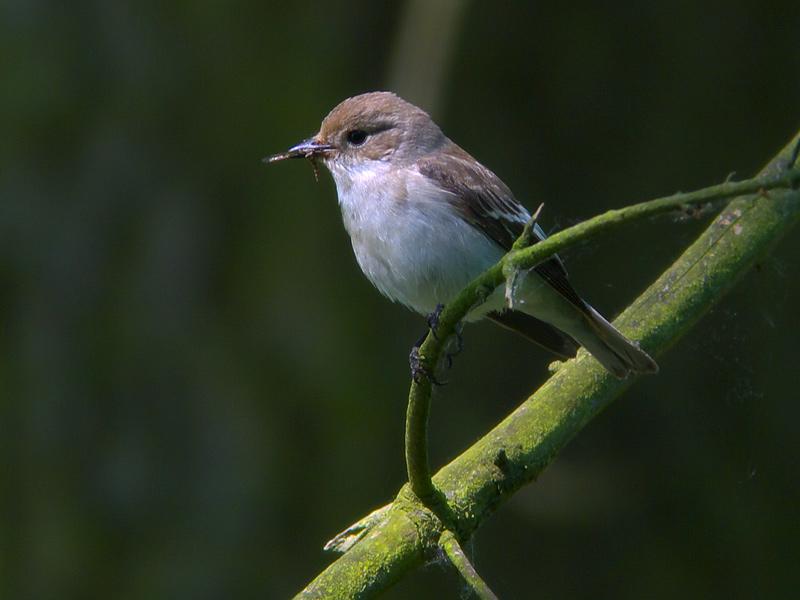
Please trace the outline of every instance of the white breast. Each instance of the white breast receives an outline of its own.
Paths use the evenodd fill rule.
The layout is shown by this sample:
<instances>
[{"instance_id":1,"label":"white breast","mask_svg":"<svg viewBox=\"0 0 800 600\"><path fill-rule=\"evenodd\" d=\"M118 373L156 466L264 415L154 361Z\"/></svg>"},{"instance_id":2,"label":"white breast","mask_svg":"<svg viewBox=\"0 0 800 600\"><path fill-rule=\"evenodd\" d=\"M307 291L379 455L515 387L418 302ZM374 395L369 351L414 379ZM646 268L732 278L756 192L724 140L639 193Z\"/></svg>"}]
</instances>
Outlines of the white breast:
<instances>
[{"instance_id":1,"label":"white breast","mask_svg":"<svg viewBox=\"0 0 800 600\"><path fill-rule=\"evenodd\" d=\"M502 256L502 249L477 229L460 218L444 199L447 194L412 168L391 171L384 163L371 163L368 168L352 169L332 168L345 227L349 234L358 263L366 276L384 295L423 314L431 313L438 303L447 303L470 281ZM481 312L499 308L494 301Z\"/></svg>"}]
</instances>

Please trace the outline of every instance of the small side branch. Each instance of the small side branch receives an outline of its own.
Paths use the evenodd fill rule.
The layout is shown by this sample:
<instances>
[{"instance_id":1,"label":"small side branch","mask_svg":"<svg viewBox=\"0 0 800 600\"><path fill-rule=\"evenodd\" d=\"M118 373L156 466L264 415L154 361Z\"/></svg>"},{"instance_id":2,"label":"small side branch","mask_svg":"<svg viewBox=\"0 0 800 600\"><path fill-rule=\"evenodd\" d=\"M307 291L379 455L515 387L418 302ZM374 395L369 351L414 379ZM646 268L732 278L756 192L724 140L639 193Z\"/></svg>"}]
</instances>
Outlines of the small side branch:
<instances>
[{"instance_id":1,"label":"small side branch","mask_svg":"<svg viewBox=\"0 0 800 600\"><path fill-rule=\"evenodd\" d=\"M442 534L439 541L441 547L449 559L452 565L456 568L466 584L472 591L476 597L482 600L498 600L497 597L479 575L467 557L455 535L450 530L445 530Z\"/></svg>"},{"instance_id":2,"label":"small side branch","mask_svg":"<svg viewBox=\"0 0 800 600\"><path fill-rule=\"evenodd\" d=\"M535 236L534 230L537 222L544 207L544 203L541 203L526 224L521 235L514 243L511 250L520 250L529 246L532 244Z\"/></svg>"}]
</instances>

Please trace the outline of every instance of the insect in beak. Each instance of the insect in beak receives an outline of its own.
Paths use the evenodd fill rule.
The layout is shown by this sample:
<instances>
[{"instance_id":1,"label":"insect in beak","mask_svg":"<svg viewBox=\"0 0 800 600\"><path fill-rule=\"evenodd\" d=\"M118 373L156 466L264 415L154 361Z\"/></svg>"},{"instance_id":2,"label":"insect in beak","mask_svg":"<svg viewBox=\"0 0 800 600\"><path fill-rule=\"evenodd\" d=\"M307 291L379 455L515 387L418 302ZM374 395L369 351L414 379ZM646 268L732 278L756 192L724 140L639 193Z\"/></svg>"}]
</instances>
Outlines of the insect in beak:
<instances>
[{"instance_id":1,"label":"insect in beak","mask_svg":"<svg viewBox=\"0 0 800 600\"><path fill-rule=\"evenodd\" d=\"M308 159L311 163L315 178L318 182L319 174L318 159L328 151L334 149L334 146L319 141L313 138L310 138L294 146L282 153L277 154L264 158L262 162L267 164L287 159L300 158Z\"/></svg>"}]
</instances>

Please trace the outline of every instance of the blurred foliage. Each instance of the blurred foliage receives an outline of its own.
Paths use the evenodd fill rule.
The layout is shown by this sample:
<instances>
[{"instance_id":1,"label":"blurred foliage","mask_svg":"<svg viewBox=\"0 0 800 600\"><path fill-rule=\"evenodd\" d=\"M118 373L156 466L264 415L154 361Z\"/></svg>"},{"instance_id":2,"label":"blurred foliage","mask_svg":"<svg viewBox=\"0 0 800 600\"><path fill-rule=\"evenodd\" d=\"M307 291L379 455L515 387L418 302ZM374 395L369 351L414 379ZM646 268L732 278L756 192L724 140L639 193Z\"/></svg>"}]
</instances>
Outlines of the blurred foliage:
<instances>
[{"instance_id":1,"label":"blurred foliage","mask_svg":"<svg viewBox=\"0 0 800 600\"><path fill-rule=\"evenodd\" d=\"M409 346L422 330L423 320L382 299L357 271L327 175L317 185L305 164L260 165L259 159L314 132L325 112L346 96L388 86L396 42L416 26L403 2L56 2L7 0L0 5L0 297L3 309L2 362L2 596L9 598L280 598L293 594L332 559L321 552L323 541L391 497L404 480L402 437ZM503 598L685 598L788 597L799 586L800 497L796 349L799 241L790 238L661 361L661 375L643 380L571 445L537 483L524 490L477 535L472 548L480 573ZM399 92L412 101L436 98L434 115L449 135L500 175L529 208L545 200L544 222L551 230L612 207L722 181L731 170L753 174L799 127L800 19L793 3L733 0L723 3L462 3L436 93L405 80ZM466 329L466 347L435 402L432 419L432 462L442 464L486 430L545 378L548 355L487 323ZM575 250L566 257L576 287L609 315L623 308L703 228L704 222L659 219ZM389 597L456 597L457 581L448 569L434 564L401 583Z\"/></svg>"}]
</instances>

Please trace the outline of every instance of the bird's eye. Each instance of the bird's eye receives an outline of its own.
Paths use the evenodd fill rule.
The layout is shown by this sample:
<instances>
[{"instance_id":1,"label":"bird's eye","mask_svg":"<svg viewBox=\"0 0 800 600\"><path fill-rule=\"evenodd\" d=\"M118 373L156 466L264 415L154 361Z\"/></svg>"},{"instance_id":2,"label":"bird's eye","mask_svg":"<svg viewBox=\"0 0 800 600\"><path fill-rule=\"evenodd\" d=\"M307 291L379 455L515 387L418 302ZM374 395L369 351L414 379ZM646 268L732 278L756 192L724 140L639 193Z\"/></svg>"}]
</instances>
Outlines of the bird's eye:
<instances>
[{"instance_id":1,"label":"bird's eye","mask_svg":"<svg viewBox=\"0 0 800 600\"><path fill-rule=\"evenodd\" d=\"M355 129L348 132L346 138L349 144L355 146L359 146L363 144L366 140L368 136L367 132L363 130L359 129Z\"/></svg>"}]
</instances>

